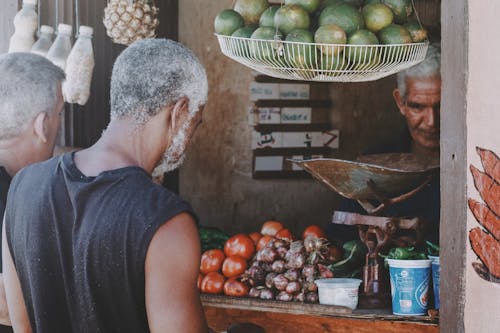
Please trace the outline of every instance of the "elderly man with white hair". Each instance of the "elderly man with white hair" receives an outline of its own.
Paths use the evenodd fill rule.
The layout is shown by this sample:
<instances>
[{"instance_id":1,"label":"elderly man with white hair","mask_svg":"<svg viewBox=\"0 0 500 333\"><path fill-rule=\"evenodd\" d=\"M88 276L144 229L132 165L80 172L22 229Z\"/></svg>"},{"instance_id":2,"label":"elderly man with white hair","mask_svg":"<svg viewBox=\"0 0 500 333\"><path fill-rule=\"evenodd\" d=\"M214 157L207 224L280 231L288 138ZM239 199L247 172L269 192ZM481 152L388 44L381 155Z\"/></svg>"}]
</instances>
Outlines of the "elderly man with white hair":
<instances>
[{"instance_id":1,"label":"elderly man with white hair","mask_svg":"<svg viewBox=\"0 0 500 333\"><path fill-rule=\"evenodd\" d=\"M393 96L398 107L400 114L406 119L406 129L402 136L390 142L379 145L368 150L364 154L395 153L411 153L429 159L438 159L440 143L440 112L441 90L440 57L439 45L430 45L425 60L419 64L405 71L398 73L397 78L397 87L393 92ZM419 217L427 221L427 228L424 238L433 242L439 242L440 198L440 186L439 177L435 177L424 189L411 198L400 203L393 205L384 211L384 215L402 217ZM330 238L342 241L350 240L359 238L356 228L349 226L331 224L328 229ZM345 199L341 204L340 211L355 212L362 214L367 213L357 202Z\"/></svg>"},{"instance_id":2,"label":"elderly man with white hair","mask_svg":"<svg viewBox=\"0 0 500 333\"><path fill-rule=\"evenodd\" d=\"M196 284L200 259L200 246L194 213L189 204L178 196L153 182L150 175L174 169L182 162L185 149L201 120L201 115L207 96L207 78L204 68L190 50L175 42L163 39L150 39L134 43L119 56L114 66L111 81L111 122L99 140L90 148L74 153L70 153L24 169L13 179L6 212L3 235L4 239L5 281L9 308L14 329L19 332L53 333L58 332L208 332Z\"/></svg>"},{"instance_id":3,"label":"elderly man with white hair","mask_svg":"<svg viewBox=\"0 0 500 333\"><path fill-rule=\"evenodd\" d=\"M17 174L22 168L33 163L43 161L51 157L53 151L60 122L60 115L64 106L61 89L61 85L64 78L64 72L45 58L36 55L25 53L13 53L0 55L0 213L3 219L11 178ZM3 287L3 279L0 277L0 324L10 325ZM0 325L0 332L12 332L11 328ZM24 204L28 203L30 198L24 198Z\"/></svg>"}]
</instances>

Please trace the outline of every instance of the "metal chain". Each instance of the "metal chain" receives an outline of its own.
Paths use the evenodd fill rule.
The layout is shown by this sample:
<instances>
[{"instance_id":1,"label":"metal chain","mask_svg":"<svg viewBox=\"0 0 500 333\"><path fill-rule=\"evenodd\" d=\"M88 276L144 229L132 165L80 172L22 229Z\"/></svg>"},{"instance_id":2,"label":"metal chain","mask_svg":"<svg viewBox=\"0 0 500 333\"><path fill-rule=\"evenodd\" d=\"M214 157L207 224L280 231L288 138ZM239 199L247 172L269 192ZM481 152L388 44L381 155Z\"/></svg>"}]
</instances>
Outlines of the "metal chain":
<instances>
[{"instance_id":1,"label":"metal chain","mask_svg":"<svg viewBox=\"0 0 500 333\"><path fill-rule=\"evenodd\" d=\"M414 12L421 29L423 29L423 26L419 17L418 12L416 8L414 0L411 0Z\"/></svg>"}]
</instances>

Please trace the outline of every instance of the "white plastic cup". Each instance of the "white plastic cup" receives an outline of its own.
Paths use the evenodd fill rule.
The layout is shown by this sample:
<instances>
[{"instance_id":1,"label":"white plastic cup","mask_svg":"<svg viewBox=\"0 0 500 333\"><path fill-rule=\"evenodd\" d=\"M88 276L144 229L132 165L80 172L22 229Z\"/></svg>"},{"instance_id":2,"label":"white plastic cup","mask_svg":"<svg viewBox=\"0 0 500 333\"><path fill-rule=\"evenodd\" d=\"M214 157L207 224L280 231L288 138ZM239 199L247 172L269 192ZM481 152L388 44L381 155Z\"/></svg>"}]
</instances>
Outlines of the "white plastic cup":
<instances>
[{"instance_id":1,"label":"white plastic cup","mask_svg":"<svg viewBox=\"0 0 500 333\"><path fill-rule=\"evenodd\" d=\"M319 302L320 304L341 306L348 307L354 310L357 308L358 303L359 287L362 281L361 279L343 278L330 278L326 279L321 279L314 281L318 287Z\"/></svg>"},{"instance_id":2,"label":"white plastic cup","mask_svg":"<svg viewBox=\"0 0 500 333\"><path fill-rule=\"evenodd\" d=\"M387 259L389 267L391 285L392 303L393 312L395 315L412 316L425 315L428 307L429 286L430 280L431 260L401 260Z\"/></svg>"}]
</instances>

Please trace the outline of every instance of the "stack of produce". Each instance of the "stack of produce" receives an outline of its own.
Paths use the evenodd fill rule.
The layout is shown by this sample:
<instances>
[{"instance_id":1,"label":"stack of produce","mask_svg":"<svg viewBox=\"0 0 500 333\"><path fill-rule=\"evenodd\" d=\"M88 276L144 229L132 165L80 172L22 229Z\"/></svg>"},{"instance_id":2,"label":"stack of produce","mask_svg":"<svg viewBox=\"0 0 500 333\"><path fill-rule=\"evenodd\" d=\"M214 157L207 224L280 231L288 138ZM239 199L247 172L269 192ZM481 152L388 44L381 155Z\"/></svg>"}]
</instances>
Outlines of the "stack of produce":
<instances>
[{"instance_id":1,"label":"stack of produce","mask_svg":"<svg viewBox=\"0 0 500 333\"><path fill-rule=\"evenodd\" d=\"M260 248L250 264L250 268L246 271L243 280L248 282L252 288L248 291L250 297L265 299L273 299L281 301L294 301L314 303L318 301L317 287L314 281L319 278L328 278L333 276L327 265L338 259L338 251L331 252L326 239L319 237L306 229L304 240L294 241L289 231L276 222L267 222L261 231L262 237L258 242ZM310 226L309 230L320 229L316 226ZM323 231L319 231L320 235L324 235Z\"/></svg>"},{"instance_id":2,"label":"stack of produce","mask_svg":"<svg viewBox=\"0 0 500 333\"><path fill-rule=\"evenodd\" d=\"M298 301L314 303L318 301L316 279L333 277L333 272L328 268L336 262L342 259L342 250L334 246L329 245L324 231L316 225L312 225L306 228L302 236L302 240L296 240L290 231L282 223L275 221L269 221L264 223L260 231L247 234L238 234L227 239L222 250L218 248L212 248L205 251L202 256L198 281L198 287L202 293L219 294L241 297L248 296L263 299L273 299L283 301ZM207 229L204 234L209 231L212 236L214 232L219 235L215 229Z\"/></svg>"},{"instance_id":3,"label":"stack of produce","mask_svg":"<svg viewBox=\"0 0 500 333\"><path fill-rule=\"evenodd\" d=\"M223 293L229 296L245 296L249 293L247 284L243 283L240 278L247 268L248 262L253 256L255 252L255 247L252 239L248 236L244 234L238 234L229 238L224 245L224 251L217 249L212 249L205 251L202 255L198 280L198 288L204 293L215 294L219 294Z\"/></svg>"},{"instance_id":4,"label":"stack of produce","mask_svg":"<svg viewBox=\"0 0 500 333\"><path fill-rule=\"evenodd\" d=\"M226 9L217 16L214 23L215 32L221 35L262 40L283 40L297 43L286 44L283 51L279 43L263 43L257 41L250 43L250 47L245 49L246 55L262 60L278 60L282 63L301 69L339 70L352 65L368 65L379 60L378 48L370 47L344 47L349 45L407 44L421 42L427 40L427 32L416 20L411 0L284 0L284 6L270 6L266 0L236 0L234 9ZM390 56L401 53L401 47L393 47Z\"/></svg>"}]
</instances>

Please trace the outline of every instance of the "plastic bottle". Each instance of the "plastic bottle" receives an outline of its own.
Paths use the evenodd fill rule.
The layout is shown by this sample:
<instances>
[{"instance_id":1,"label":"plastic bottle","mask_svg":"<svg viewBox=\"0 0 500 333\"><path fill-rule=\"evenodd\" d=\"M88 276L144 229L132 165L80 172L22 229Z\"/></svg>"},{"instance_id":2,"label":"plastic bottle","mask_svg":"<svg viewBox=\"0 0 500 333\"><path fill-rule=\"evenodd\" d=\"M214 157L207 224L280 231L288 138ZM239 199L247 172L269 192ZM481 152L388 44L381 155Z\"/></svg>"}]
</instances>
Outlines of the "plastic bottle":
<instances>
[{"instance_id":1,"label":"plastic bottle","mask_svg":"<svg viewBox=\"0 0 500 333\"><path fill-rule=\"evenodd\" d=\"M93 28L86 26L80 26L78 39L77 40L67 59L66 72L66 80L63 84L63 93L65 101L69 103L77 103L84 106L88 100L90 93L90 89L95 62L92 44L92 40Z\"/></svg>"},{"instance_id":2,"label":"plastic bottle","mask_svg":"<svg viewBox=\"0 0 500 333\"><path fill-rule=\"evenodd\" d=\"M53 42L53 38L54 30L51 26L42 25L40 29L40 35L38 40L33 46L31 49L31 53L34 53L45 57L47 54Z\"/></svg>"},{"instance_id":3,"label":"plastic bottle","mask_svg":"<svg viewBox=\"0 0 500 333\"><path fill-rule=\"evenodd\" d=\"M38 23L38 15L36 11L37 0L23 0L23 8L15 15L14 22L15 31L10 40L8 53L16 52L30 52L31 48L35 41L35 35Z\"/></svg>"},{"instance_id":4,"label":"plastic bottle","mask_svg":"<svg viewBox=\"0 0 500 333\"><path fill-rule=\"evenodd\" d=\"M71 44L72 26L64 24L59 24L58 28L57 37L49 50L47 54L47 59L51 60L54 64L64 70L65 70L67 58L71 50L72 45Z\"/></svg>"}]
</instances>

